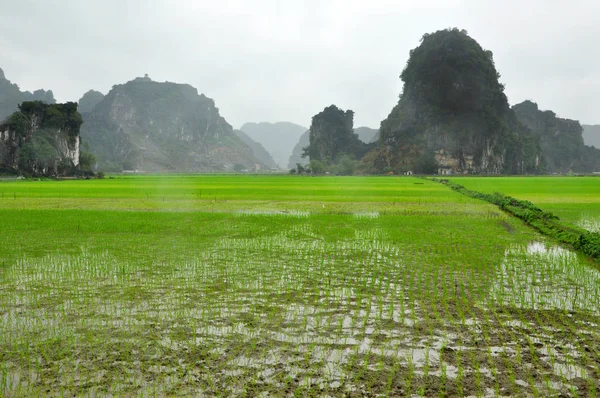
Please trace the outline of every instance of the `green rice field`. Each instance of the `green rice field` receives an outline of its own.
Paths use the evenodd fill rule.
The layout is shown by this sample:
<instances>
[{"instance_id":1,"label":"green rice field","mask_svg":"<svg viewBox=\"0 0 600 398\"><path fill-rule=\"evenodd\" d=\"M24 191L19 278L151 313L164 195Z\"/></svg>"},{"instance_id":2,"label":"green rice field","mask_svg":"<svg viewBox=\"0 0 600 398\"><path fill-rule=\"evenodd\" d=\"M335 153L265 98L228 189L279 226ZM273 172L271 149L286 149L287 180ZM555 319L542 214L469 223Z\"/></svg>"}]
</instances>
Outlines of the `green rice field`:
<instances>
[{"instance_id":1,"label":"green rice field","mask_svg":"<svg viewBox=\"0 0 600 398\"><path fill-rule=\"evenodd\" d=\"M500 192L519 199L528 200L542 208L555 214L563 219L588 230L595 232L600 232L600 177L573 177L467 177L453 178L452 180L472 190L489 193Z\"/></svg>"},{"instance_id":2,"label":"green rice field","mask_svg":"<svg viewBox=\"0 0 600 398\"><path fill-rule=\"evenodd\" d=\"M491 204L464 196L436 182L410 177L344 177L172 175L168 176L119 176L98 180L0 182L0 396L152 397L157 396L287 397L520 396L597 396L600 385L600 274L596 262L556 245ZM599 178L563 179L507 179L459 179L469 189L498 191L532 201L567 219L580 206L594 214L593 203L600 202ZM585 184L585 194L572 184Z\"/></svg>"}]
</instances>

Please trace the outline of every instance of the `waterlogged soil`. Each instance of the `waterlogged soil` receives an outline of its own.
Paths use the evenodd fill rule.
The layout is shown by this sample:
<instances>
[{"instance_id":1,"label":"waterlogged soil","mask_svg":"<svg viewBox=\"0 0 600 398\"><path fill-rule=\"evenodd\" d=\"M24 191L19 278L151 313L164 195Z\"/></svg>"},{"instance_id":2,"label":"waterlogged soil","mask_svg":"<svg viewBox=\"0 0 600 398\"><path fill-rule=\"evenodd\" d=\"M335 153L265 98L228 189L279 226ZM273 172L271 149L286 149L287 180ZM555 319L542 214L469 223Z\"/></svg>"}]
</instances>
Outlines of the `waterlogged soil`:
<instances>
[{"instance_id":1,"label":"waterlogged soil","mask_svg":"<svg viewBox=\"0 0 600 398\"><path fill-rule=\"evenodd\" d=\"M123 264L107 252L19 260L3 270L0 299L0 396L183 396L439 396L593 396L600 387L600 315L597 307L600 297L600 274L576 254L538 242L495 249L497 255L480 262L480 253L490 253L490 246L439 246L393 243L382 226L355 230L354 238L336 241L323 240L304 214L298 214L299 222L277 235L246 237L225 236L183 262L158 259L152 267L135 267ZM356 214L355 221L379 219L375 213Z\"/></svg>"}]
</instances>

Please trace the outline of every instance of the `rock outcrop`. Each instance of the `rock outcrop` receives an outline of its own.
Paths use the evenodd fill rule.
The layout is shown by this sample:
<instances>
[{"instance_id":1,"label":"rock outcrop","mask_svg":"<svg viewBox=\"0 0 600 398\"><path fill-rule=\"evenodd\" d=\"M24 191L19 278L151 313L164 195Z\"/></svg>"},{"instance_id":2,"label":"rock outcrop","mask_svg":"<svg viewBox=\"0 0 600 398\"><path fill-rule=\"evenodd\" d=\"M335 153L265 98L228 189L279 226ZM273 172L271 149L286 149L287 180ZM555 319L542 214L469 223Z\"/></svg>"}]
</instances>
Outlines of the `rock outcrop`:
<instances>
[{"instance_id":1,"label":"rock outcrop","mask_svg":"<svg viewBox=\"0 0 600 398\"><path fill-rule=\"evenodd\" d=\"M294 147L288 161L288 168L291 169L295 168L298 163L304 166L309 164L309 160L308 157L302 158L303 148L308 147L310 142L309 135L311 131L307 130L299 137L298 141ZM379 130L373 129L366 127L361 127L354 129L354 132L362 142L367 144L374 143L379 139Z\"/></svg>"},{"instance_id":2,"label":"rock outcrop","mask_svg":"<svg viewBox=\"0 0 600 398\"><path fill-rule=\"evenodd\" d=\"M539 162L539 146L534 135L519 123L514 113L510 108L490 51L486 51L464 31L455 28L424 35L421 44L410 52L410 57L401 75L404 86L399 102L381 124L379 145L376 154L369 154L379 172L399 172L412 170L429 173L435 170L437 164L442 172L467 172L493 174L519 174L536 172Z\"/></svg>"},{"instance_id":3,"label":"rock outcrop","mask_svg":"<svg viewBox=\"0 0 600 398\"><path fill-rule=\"evenodd\" d=\"M585 146L583 136L583 128L577 120L558 118L554 112L540 110L537 104L531 101L525 101L512 107L520 122L526 126L535 133L540 142L542 157L542 167L548 172L566 173L570 171L581 172L593 172L600 164L600 150Z\"/></svg>"},{"instance_id":4,"label":"rock outcrop","mask_svg":"<svg viewBox=\"0 0 600 398\"><path fill-rule=\"evenodd\" d=\"M82 123L81 116L77 110L77 104L71 102L63 104L46 104L40 101L21 103L18 111L12 114L4 123L0 124L0 167L6 171L24 173L35 175L61 175L73 173L79 164L80 148L80 127Z\"/></svg>"},{"instance_id":5,"label":"rock outcrop","mask_svg":"<svg viewBox=\"0 0 600 398\"><path fill-rule=\"evenodd\" d=\"M191 85L166 82L155 82L146 76L113 87L110 91L94 108L92 112L84 114L84 124L82 128L82 138L89 143L90 151L96 155L101 170L113 170L132 169L156 172L183 171L193 172L214 171L231 171L236 163L251 167L261 163L253 154L251 148L235 135L232 128L219 113L213 100L200 93Z\"/></svg>"},{"instance_id":6,"label":"rock outcrop","mask_svg":"<svg viewBox=\"0 0 600 398\"><path fill-rule=\"evenodd\" d=\"M311 161L316 160L322 162L326 165L333 165L338 163L343 156L348 157L354 160L363 156L369 149L368 145L361 141L358 136L353 127L354 112L350 110L345 111L333 105L331 105L313 117L309 131L309 144L302 153Z\"/></svg>"}]
</instances>

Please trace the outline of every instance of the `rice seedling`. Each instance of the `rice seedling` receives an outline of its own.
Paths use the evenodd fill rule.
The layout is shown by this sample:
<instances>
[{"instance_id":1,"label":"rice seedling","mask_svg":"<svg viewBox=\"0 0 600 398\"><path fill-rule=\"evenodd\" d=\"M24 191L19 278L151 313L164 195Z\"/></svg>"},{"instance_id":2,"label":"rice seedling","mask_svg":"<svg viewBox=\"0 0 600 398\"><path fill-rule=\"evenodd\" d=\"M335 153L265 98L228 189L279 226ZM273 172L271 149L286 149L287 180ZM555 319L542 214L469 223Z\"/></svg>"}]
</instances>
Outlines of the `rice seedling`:
<instances>
[{"instance_id":1,"label":"rice seedling","mask_svg":"<svg viewBox=\"0 0 600 398\"><path fill-rule=\"evenodd\" d=\"M590 260L554 245L488 204L469 199L432 182L415 185L412 178L325 178L201 176L147 176L93 182L79 181L0 184L0 190L14 190L16 198L0 200L0 359L0 396L110 395L143 396L183 395L260 396L328 395L332 396L481 395L596 395L600 360L598 356L600 275ZM62 207L38 207L39 200L52 200Z\"/></svg>"}]
</instances>

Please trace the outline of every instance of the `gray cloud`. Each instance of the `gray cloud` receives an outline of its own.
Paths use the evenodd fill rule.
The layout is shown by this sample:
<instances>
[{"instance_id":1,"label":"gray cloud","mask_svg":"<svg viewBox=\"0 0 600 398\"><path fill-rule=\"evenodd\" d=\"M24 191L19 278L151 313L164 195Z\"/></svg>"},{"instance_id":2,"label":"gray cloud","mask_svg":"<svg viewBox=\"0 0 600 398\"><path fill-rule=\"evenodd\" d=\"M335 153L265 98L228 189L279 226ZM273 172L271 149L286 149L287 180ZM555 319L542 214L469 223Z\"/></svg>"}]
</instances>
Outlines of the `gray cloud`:
<instances>
[{"instance_id":1,"label":"gray cloud","mask_svg":"<svg viewBox=\"0 0 600 398\"><path fill-rule=\"evenodd\" d=\"M575 118L587 123L599 123L600 61L600 27L597 23L600 5L596 0L506 0L502 2L490 0L326 0L224 0L219 2L199 0L108 0L98 1L60 0L0 0L0 46L3 56L0 64L9 79L28 90L41 88L52 89L59 101L76 100L90 88L106 93L112 86L147 73L154 79L189 83L215 100L223 116L236 127L248 121L288 121L309 125L311 116L332 103L356 111L355 124L377 127L396 102L401 90L399 75L407 60L409 50L417 46L423 33L456 26L467 30L484 48L492 50L511 104L532 98L544 109L552 109L561 117Z\"/></svg>"}]
</instances>

